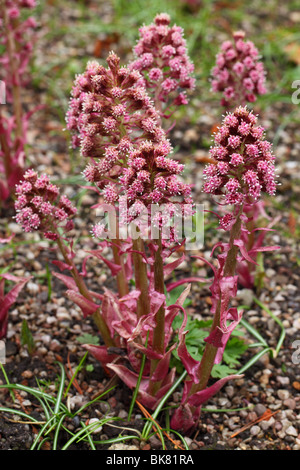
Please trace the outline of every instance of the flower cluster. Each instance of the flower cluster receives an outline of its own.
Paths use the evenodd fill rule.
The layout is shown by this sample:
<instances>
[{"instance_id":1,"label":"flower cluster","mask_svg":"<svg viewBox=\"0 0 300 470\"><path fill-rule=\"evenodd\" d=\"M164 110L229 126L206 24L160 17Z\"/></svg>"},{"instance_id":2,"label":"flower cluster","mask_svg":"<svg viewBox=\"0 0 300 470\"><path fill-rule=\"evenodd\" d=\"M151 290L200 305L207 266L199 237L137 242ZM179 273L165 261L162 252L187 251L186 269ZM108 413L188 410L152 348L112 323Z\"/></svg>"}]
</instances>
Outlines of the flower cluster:
<instances>
[{"instance_id":1,"label":"flower cluster","mask_svg":"<svg viewBox=\"0 0 300 470\"><path fill-rule=\"evenodd\" d=\"M214 146L209 151L215 163L207 165L203 172L206 179L204 186L204 191L211 194L219 195L224 194L226 204L242 204L247 201L255 202L261 197L261 193L265 192L270 195L274 195L276 187L275 179L274 158L271 143L264 139L264 131L263 127L257 125L257 117L245 107L237 107L233 113L228 113L224 118L221 126L218 130L214 137ZM223 222L229 223L229 219Z\"/></svg>"},{"instance_id":2,"label":"flower cluster","mask_svg":"<svg viewBox=\"0 0 300 470\"><path fill-rule=\"evenodd\" d=\"M191 186L181 181L178 176L183 172L184 165L168 157L171 150L171 145L167 140L163 140L159 145L155 145L150 141L145 141L141 143L137 149L129 153L128 162L128 168L124 169L123 174L120 181L124 189L131 215L137 215L152 204L168 204L173 197L181 196L186 204L192 203L191 196Z\"/></svg>"},{"instance_id":3,"label":"flower cluster","mask_svg":"<svg viewBox=\"0 0 300 470\"><path fill-rule=\"evenodd\" d=\"M31 232L37 230L43 232L45 237L52 240L57 240L57 230L58 226L65 222L64 230L69 232L73 227L73 223L70 219L76 212L77 210L66 196L60 196L58 187L50 182L48 176L44 174L39 177L36 171L30 169L25 172L24 179L16 188L16 192L17 198L15 204L15 208L17 213L16 220L22 227L25 232Z\"/></svg>"},{"instance_id":4,"label":"flower cluster","mask_svg":"<svg viewBox=\"0 0 300 470\"><path fill-rule=\"evenodd\" d=\"M244 105L248 102L255 102L258 95L262 95L266 93L265 82L265 74L263 64L259 60L258 50L251 41L244 41L245 33L240 31L233 34L233 41L225 41L221 47L221 52L217 54L215 67L212 70L212 90L215 92L223 92L223 97L221 103L224 107L231 108L240 105Z\"/></svg>"},{"instance_id":5,"label":"flower cluster","mask_svg":"<svg viewBox=\"0 0 300 470\"><path fill-rule=\"evenodd\" d=\"M102 162L98 169L101 174L109 171L114 165L123 160L127 153L132 148L132 142L128 139L129 134L133 134L132 140L137 137L136 132L141 137L145 139L149 138L159 141L163 133L157 124L158 115L144 87L136 86L141 77L137 71L131 71L126 67L120 67L120 58L112 51L107 58L108 69L94 61L88 63L86 70L83 74L77 76L72 91L72 97L67 115L67 127L73 134L73 147L80 147L82 155L86 157L101 158Z\"/></svg>"},{"instance_id":6,"label":"flower cluster","mask_svg":"<svg viewBox=\"0 0 300 470\"><path fill-rule=\"evenodd\" d=\"M12 96L12 87L16 82L21 86L26 85L26 69L32 53L33 45L33 36L36 26L36 22L33 17L29 17L24 21L19 20L21 15L22 9L30 10L35 8L36 4L35 0L5 0L3 5L5 12L3 12L3 18L1 22L0 44L4 46L5 50L0 59L0 63L2 67L0 78L4 80L6 84L6 99L11 102ZM13 43L15 46L12 51L10 48Z\"/></svg>"},{"instance_id":7,"label":"flower cluster","mask_svg":"<svg viewBox=\"0 0 300 470\"><path fill-rule=\"evenodd\" d=\"M101 189L106 203L113 204L122 196L126 196L128 207L134 206L131 210L131 214L139 215L143 208L152 203L164 203L174 196L182 196L190 203L190 187L179 180L178 176L183 170L183 165L168 157L172 147L158 121L159 117L145 88L139 85L140 73L119 65L119 59L112 51L107 58L108 69L94 62L89 63L85 72L77 77L72 92L72 97L67 115L67 127L74 133L73 146L80 146L82 156L91 157L91 161L83 172L87 181L94 183Z\"/></svg>"},{"instance_id":8,"label":"flower cluster","mask_svg":"<svg viewBox=\"0 0 300 470\"><path fill-rule=\"evenodd\" d=\"M112 51L107 58L108 69L95 62L88 63L86 71L77 77L72 92L72 97L67 115L67 127L73 134L73 147L80 147L82 156L91 158L92 162L88 164L84 171L84 175L87 181L96 183L102 189L106 188L107 201L117 200L117 190L115 186L124 166L129 152L142 140L148 139L154 142L159 142L164 136L164 132L157 123L158 115L145 89L137 85L140 74L119 65L120 60Z\"/></svg>"},{"instance_id":9,"label":"flower cluster","mask_svg":"<svg viewBox=\"0 0 300 470\"><path fill-rule=\"evenodd\" d=\"M136 46L134 47L135 59L129 66L131 70L139 70L143 75L143 84L155 99L157 105L164 102L168 106L186 105L188 101L185 90L193 90L195 85L195 80L192 76L194 68L187 54L186 42L183 36L183 29L176 25L170 26L170 17L165 12L156 16L152 24L140 28L140 38Z\"/></svg>"}]
</instances>

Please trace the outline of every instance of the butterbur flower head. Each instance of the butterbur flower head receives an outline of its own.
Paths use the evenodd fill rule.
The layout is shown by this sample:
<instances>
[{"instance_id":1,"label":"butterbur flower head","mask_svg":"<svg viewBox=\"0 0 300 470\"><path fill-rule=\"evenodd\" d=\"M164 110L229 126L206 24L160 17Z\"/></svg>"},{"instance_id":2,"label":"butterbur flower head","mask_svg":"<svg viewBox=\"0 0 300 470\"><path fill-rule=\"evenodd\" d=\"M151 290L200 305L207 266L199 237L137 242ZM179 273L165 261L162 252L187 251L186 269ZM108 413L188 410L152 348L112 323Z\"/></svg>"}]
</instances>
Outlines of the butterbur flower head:
<instances>
[{"instance_id":1,"label":"butterbur flower head","mask_svg":"<svg viewBox=\"0 0 300 470\"><path fill-rule=\"evenodd\" d=\"M165 138L165 134L158 124L159 116L145 88L140 85L141 76L139 72L120 65L120 58L112 51L107 58L107 68L93 61L89 63L84 73L77 76L72 91L72 96L67 114L67 126L73 135L73 144L80 148L82 156L91 158L93 163L89 163L83 173L87 180L104 189L109 178L110 182L105 194L106 201L112 202L116 200L116 195L119 191L119 177L124 175L123 170L126 165L128 156L133 149L139 146L140 142L147 140L158 145ZM149 53L144 59L150 62Z\"/></svg>"},{"instance_id":2,"label":"butterbur flower head","mask_svg":"<svg viewBox=\"0 0 300 470\"><path fill-rule=\"evenodd\" d=\"M244 32L240 31L233 34L233 41L226 41L221 45L221 50L216 57L216 64L212 70L212 91L223 93L221 104L229 110L240 104L244 105L248 103L256 101L258 95L262 95L266 93L265 82L265 73L263 65L259 60L258 52L252 41L246 41Z\"/></svg>"},{"instance_id":3,"label":"butterbur flower head","mask_svg":"<svg viewBox=\"0 0 300 470\"><path fill-rule=\"evenodd\" d=\"M41 231L47 239L54 240L57 238L56 231L58 226L62 226L62 222L65 222L63 229L68 232L73 226L70 218L76 214L76 209L68 198L64 195L60 196L58 187L50 182L47 175L38 176L37 172L30 169L25 172L23 181L16 186L16 192L17 198L15 204L15 208L17 213L16 220L22 227L25 232L31 232L37 230Z\"/></svg>"},{"instance_id":4,"label":"butterbur flower head","mask_svg":"<svg viewBox=\"0 0 300 470\"><path fill-rule=\"evenodd\" d=\"M264 139L264 132L262 127L257 125L257 117L245 107L237 107L233 113L228 113L224 118L221 126L215 135L214 144L211 149L210 152L214 162L206 166L204 173L206 181L204 185L204 191L211 194L219 195L223 195L226 204L233 204L252 203L260 199L262 191L270 195L274 195L276 188L274 162L274 157L271 144Z\"/></svg>"},{"instance_id":5,"label":"butterbur flower head","mask_svg":"<svg viewBox=\"0 0 300 470\"><path fill-rule=\"evenodd\" d=\"M140 28L140 37L134 49L136 58L129 66L131 70L136 70L142 73L143 78L141 82L145 85L149 93L153 96L159 91L159 96L156 96L160 103L170 106L176 106L187 104L188 100L186 95L182 92L194 89L195 83L193 76L194 67L187 54L186 42L183 36L183 29L177 25L170 26L170 18L168 14L162 13L156 16L152 24Z\"/></svg>"},{"instance_id":6,"label":"butterbur flower head","mask_svg":"<svg viewBox=\"0 0 300 470\"><path fill-rule=\"evenodd\" d=\"M95 183L102 193L105 202L117 205L121 196L126 196L131 216L137 212L130 208L159 202L166 203L175 196L190 202L190 187L180 181L179 177L185 166L168 157L173 148L159 122L159 116L147 91L140 83L141 76L138 71L120 66L119 58L111 52L107 60L108 67L106 68L94 62L88 64L85 72L77 77L72 92L72 97L67 115L67 124L71 132L77 136L82 156L91 157L82 175L91 183ZM161 16L156 25L167 29L156 33L161 37L169 33L167 16ZM148 64L152 61L151 52L145 52L143 56L144 62ZM165 86L173 88L176 81L170 77L165 80ZM169 56L172 51L171 44L165 43L164 55Z\"/></svg>"},{"instance_id":7,"label":"butterbur flower head","mask_svg":"<svg viewBox=\"0 0 300 470\"><path fill-rule=\"evenodd\" d=\"M130 167L125 169L120 180L123 189L126 196L129 209L129 222L133 220L136 214L136 210L131 210L132 206L137 207L150 208L151 204L169 204L173 198L180 198L181 203L191 204L190 198L191 190L190 185L183 183L179 177L185 166L168 156L171 148L170 144L167 140L163 140L158 146L149 141L145 141L140 144L139 148L130 154L128 162Z\"/></svg>"}]
</instances>

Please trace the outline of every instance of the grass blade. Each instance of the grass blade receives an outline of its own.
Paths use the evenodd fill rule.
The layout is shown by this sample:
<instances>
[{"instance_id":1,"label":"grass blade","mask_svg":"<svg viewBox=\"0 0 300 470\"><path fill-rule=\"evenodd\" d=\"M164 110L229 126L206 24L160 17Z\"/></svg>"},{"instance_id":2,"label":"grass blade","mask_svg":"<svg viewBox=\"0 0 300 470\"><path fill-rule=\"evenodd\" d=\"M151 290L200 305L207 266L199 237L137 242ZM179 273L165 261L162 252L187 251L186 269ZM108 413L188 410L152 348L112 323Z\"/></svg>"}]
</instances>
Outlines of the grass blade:
<instances>
[{"instance_id":1,"label":"grass blade","mask_svg":"<svg viewBox=\"0 0 300 470\"><path fill-rule=\"evenodd\" d=\"M61 371L61 375L60 384L56 399L54 410L54 414L57 415L59 412L60 407L63 395L63 392L65 384L65 371L63 365L60 363L58 363L60 367Z\"/></svg>"},{"instance_id":2,"label":"grass blade","mask_svg":"<svg viewBox=\"0 0 300 470\"><path fill-rule=\"evenodd\" d=\"M30 421L37 423L39 421L28 414L25 413L20 410L17 410L5 407L0 407L0 411L14 414L18 415L25 418Z\"/></svg>"},{"instance_id":3,"label":"grass blade","mask_svg":"<svg viewBox=\"0 0 300 470\"><path fill-rule=\"evenodd\" d=\"M272 348L268 347L259 352L248 361L237 373L238 374L242 374L254 364L265 354L269 352L272 352Z\"/></svg>"},{"instance_id":4,"label":"grass blade","mask_svg":"<svg viewBox=\"0 0 300 470\"><path fill-rule=\"evenodd\" d=\"M59 432L62 426L64 420L66 416L66 414L63 414L56 425L55 433L54 434L52 450L57 450L57 444L58 440Z\"/></svg>"},{"instance_id":5,"label":"grass blade","mask_svg":"<svg viewBox=\"0 0 300 470\"><path fill-rule=\"evenodd\" d=\"M268 347L268 343L266 341L255 328L251 325L243 318L242 317L240 324L244 326L247 330L250 333L261 343L266 347Z\"/></svg>"},{"instance_id":6,"label":"grass blade","mask_svg":"<svg viewBox=\"0 0 300 470\"><path fill-rule=\"evenodd\" d=\"M281 332L275 351L277 356L280 350L285 338L286 334L286 332L282 322L281 321L278 317L274 315L272 311L264 304L258 299L254 297L253 299L257 304L259 306L267 313L271 316L271 317L279 326L281 330Z\"/></svg>"}]
</instances>

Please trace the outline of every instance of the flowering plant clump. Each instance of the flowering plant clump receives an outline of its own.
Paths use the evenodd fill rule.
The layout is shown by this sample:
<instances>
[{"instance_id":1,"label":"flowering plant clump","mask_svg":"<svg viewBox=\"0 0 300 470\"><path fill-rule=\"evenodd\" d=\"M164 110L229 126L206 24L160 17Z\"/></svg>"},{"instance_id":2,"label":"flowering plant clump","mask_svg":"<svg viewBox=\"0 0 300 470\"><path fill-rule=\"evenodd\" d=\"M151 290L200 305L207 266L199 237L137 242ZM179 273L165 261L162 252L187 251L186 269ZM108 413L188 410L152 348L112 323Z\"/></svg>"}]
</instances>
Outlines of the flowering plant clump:
<instances>
[{"instance_id":1,"label":"flowering plant clump","mask_svg":"<svg viewBox=\"0 0 300 470\"><path fill-rule=\"evenodd\" d=\"M217 54L216 61L216 65L212 71L213 78L212 83L212 90L215 92L223 91L223 98L220 104L228 111L233 111L238 106L243 106L255 102L258 95L266 94L265 81L266 74L262 62L258 61L259 57L257 49L251 41L245 41L245 36L244 32L240 31L233 34L233 43L226 41L222 44L220 53ZM263 222L269 230L277 220L271 221L265 210L265 203L263 199L259 199L256 204L251 204L246 210L246 204L244 209L248 216L248 232L243 232L243 239L248 249L262 247L265 235L264 231L255 231L255 228L260 226ZM237 269L239 276L239 283L243 286L247 288L253 287L256 281L255 270L255 265L244 260L239 263ZM241 160L241 156L233 157L233 163L238 165ZM240 130L245 133L248 126ZM213 150L219 152L223 150ZM229 185L235 184L231 182Z\"/></svg>"},{"instance_id":2,"label":"flowering plant clump","mask_svg":"<svg viewBox=\"0 0 300 470\"><path fill-rule=\"evenodd\" d=\"M58 189L43 176L38 177L32 170L25 173L24 182L17 186L16 219L25 231L38 230L56 243L64 259L55 263L62 271L70 270L73 280L64 274L56 274L68 287L67 296L81 307L84 315L94 315L106 346L86 346L93 355L118 375L131 387L137 384L138 374L141 360L135 355L139 352L146 352L149 359L144 370L143 386L140 391L142 401L152 409L172 384L176 370L169 372L168 366L173 348L167 348L172 334L171 324L178 307L167 307L164 289L164 276L182 261L182 257L170 264L165 264L165 260L180 247L172 231L167 241L162 238L162 231L166 215L157 214L154 222L159 235L145 245L139 217L146 210L146 220L151 216L151 205L164 204L173 215L172 200L179 197L179 205L192 205L191 188L179 178L184 166L168 156L173 149L158 121L158 114L145 88L137 83L140 78L140 73L121 66L119 58L112 51L107 58L108 69L95 63L89 63L84 74L77 76L67 117L67 125L73 134L73 145L80 147L81 154L90 160L82 174L102 197L105 204L116 209L117 227L119 217L129 222L135 222L139 236L122 238L117 230L114 236L105 237L104 223L96 224L91 231L98 244L98 249L89 252L80 273L74 264L74 254L68 234L70 221L67 221L63 243L56 226L74 214L74 207L63 196L59 197ZM97 297L89 291L84 282L87 259L92 256L105 262L117 280L118 294L105 289L104 294ZM113 253L113 263L102 256L104 246L109 246ZM124 357L112 351L111 347L127 352L127 360L132 366L128 370ZM135 282L135 289L129 288L132 275Z\"/></svg>"},{"instance_id":3,"label":"flowering plant clump","mask_svg":"<svg viewBox=\"0 0 300 470\"><path fill-rule=\"evenodd\" d=\"M264 129L257 125L257 117L245 107L238 107L233 113L229 113L224 117L222 125L215 137L215 146L210 150L214 158L214 163L208 165L204 172L207 179L203 188L206 193L220 196L222 203L233 207L231 211L220 217L220 228L230 233L229 243L218 242L213 249L212 254L219 247L222 252L217 256L218 268L209 263L214 275L214 279L210 288L212 295L212 306L213 322L209 336L205 340L207 344L201 362L195 361L189 354L185 346L183 334L178 349L178 353L188 372L190 378L186 381L181 405L175 412L172 418L172 427L190 432L198 422L202 404L215 393L230 379L235 377L231 375L221 379L211 386L207 387L213 365L220 363L227 342L232 332L241 320L242 312L231 306L231 302L236 296L238 283L237 264L242 260L255 264L251 256L259 251L268 251L280 248L275 246L269 247L254 247L248 252L243 239L243 234L248 232L246 225L248 221L247 212L260 198L263 191L274 196L276 187L274 172L274 157L270 143L263 138Z\"/></svg>"},{"instance_id":4,"label":"flowering plant clump","mask_svg":"<svg viewBox=\"0 0 300 470\"><path fill-rule=\"evenodd\" d=\"M34 32L36 25L35 19L31 16L23 21L20 19L22 11L30 10L35 7L35 0L4 0L0 3L1 19L1 24L0 43L4 48L4 52L0 59L1 67L0 78L5 85L5 102L12 104L12 112L10 116L5 115L0 110L0 138L1 142L0 161L0 173L6 177L0 180L0 200L4 200L8 198L11 190L22 175L25 164L25 155L26 133L28 125L32 112L24 113L23 111L21 93L22 88L26 86L29 80L27 72L28 64L32 54L33 46Z\"/></svg>"},{"instance_id":5,"label":"flowering plant clump","mask_svg":"<svg viewBox=\"0 0 300 470\"><path fill-rule=\"evenodd\" d=\"M245 33L241 31L233 33L233 42L229 41L225 41L221 47L221 51L217 54L215 67L212 70L212 81L211 83L213 92L221 92L223 96L221 103L227 110L231 110L240 105L255 102L258 95L262 95L266 93L265 80L265 73L263 65L259 60L258 50L251 41L245 41Z\"/></svg>"},{"instance_id":6,"label":"flowering plant clump","mask_svg":"<svg viewBox=\"0 0 300 470\"><path fill-rule=\"evenodd\" d=\"M213 365L220 362L229 337L240 321L242 313L230 304L236 295L238 282L237 267L239 261L253 262L252 254L277 248L257 246L249 250L244 237L248 230L249 213L264 192L274 196L276 187L272 146L264 137L264 130L257 122L257 117L245 106L240 106L225 116L210 153L213 160L204 170L206 193L221 198L223 204L233 209L219 217L221 229L230 232L229 243L217 243L213 251L220 248L216 266L205 260L213 271L214 278L211 288L213 321L201 362L193 358L186 347L187 315L184 305L190 291L190 278L173 282L172 287L187 283L185 290L171 302L167 299L165 280L186 258L186 241L172 224L178 213L185 217L195 214L191 186L182 180L183 165L171 157L172 147L161 124L167 108L158 107L159 101L168 106L183 103L178 88L193 88L192 67L187 57L181 28L169 26L170 17L160 13L149 27L141 28L141 39L136 48L137 60L129 66L120 66L120 59L113 51L108 55L106 67L95 62L88 63L85 72L76 77L66 118L74 149L78 147L87 164L83 172L88 185L99 197L99 202L93 207L105 211L109 217L93 226L92 233L96 248L88 251L79 270L71 231L74 227L72 217L77 213L73 203L45 176L29 169L16 188L16 220L26 232L38 231L57 247L58 259L54 261L60 272L54 274L67 286L66 295L81 308L84 317L92 316L104 342L99 346L88 344L83 346L110 371L132 389L138 388L138 401L153 410L173 384L176 372L175 367L170 368L171 355L177 348L177 354L188 374L184 387L181 405L172 414L172 427L188 433L194 429L199 419L202 404L236 375L225 377L207 387ZM91 291L85 281L90 257L105 263L116 281L115 292L103 286L101 293ZM183 313L183 321L176 334L172 326L178 313ZM174 82L172 90L162 84ZM103 255L107 247L113 258ZM166 227L170 228L168 238L164 237ZM154 71L160 78L154 81ZM171 99L170 91L176 92ZM124 225L128 230L123 234Z\"/></svg>"},{"instance_id":7,"label":"flowering plant clump","mask_svg":"<svg viewBox=\"0 0 300 470\"><path fill-rule=\"evenodd\" d=\"M169 117L169 113L173 113L175 106L186 105L189 101L185 90L193 90L195 85L195 80L192 75L194 70L194 66L190 60L187 54L186 42L183 36L183 29L176 25L170 26L170 18L168 14L163 13L156 16L152 24L140 28L140 37L134 49L136 57L134 61L129 64L130 69L140 71L143 77L141 81L153 98L157 109L163 117Z\"/></svg>"}]
</instances>

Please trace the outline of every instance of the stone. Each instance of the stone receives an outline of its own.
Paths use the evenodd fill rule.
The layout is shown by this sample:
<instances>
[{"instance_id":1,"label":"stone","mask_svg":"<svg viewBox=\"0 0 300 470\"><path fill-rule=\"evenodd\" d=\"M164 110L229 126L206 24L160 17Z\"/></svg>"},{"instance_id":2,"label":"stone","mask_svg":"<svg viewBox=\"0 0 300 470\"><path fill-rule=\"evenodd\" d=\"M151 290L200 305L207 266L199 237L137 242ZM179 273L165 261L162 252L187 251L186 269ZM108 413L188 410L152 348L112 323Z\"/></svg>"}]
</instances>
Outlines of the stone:
<instances>
[{"instance_id":1,"label":"stone","mask_svg":"<svg viewBox=\"0 0 300 470\"><path fill-rule=\"evenodd\" d=\"M22 375L23 378L28 379L32 378L34 374L33 373L33 372L29 370L24 370L26 371L23 371L21 375Z\"/></svg>"},{"instance_id":2,"label":"stone","mask_svg":"<svg viewBox=\"0 0 300 470\"><path fill-rule=\"evenodd\" d=\"M29 293L29 294L34 295L38 293L39 291L39 287L36 283L32 282L28 282L26 288Z\"/></svg>"},{"instance_id":3,"label":"stone","mask_svg":"<svg viewBox=\"0 0 300 470\"><path fill-rule=\"evenodd\" d=\"M279 399L284 400L288 399L290 395L289 391L287 390L281 389L277 391L277 395Z\"/></svg>"},{"instance_id":4,"label":"stone","mask_svg":"<svg viewBox=\"0 0 300 470\"><path fill-rule=\"evenodd\" d=\"M263 431L266 431L267 430L275 424L275 420L274 417L272 417L268 420L264 420L260 422L260 426Z\"/></svg>"},{"instance_id":5,"label":"stone","mask_svg":"<svg viewBox=\"0 0 300 470\"><path fill-rule=\"evenodd\" d=\"M289 436L298 437L298 432L294 426L289 426L285 431L285 433Z\"/></svg>"},{"instance_id":6,"label":"stone","mask_svg":"<svg viewBox=\"0 0 300 470\"><path fill-rule=\"evenodd\" d=\"M254 408L254 410L258 417L262 416L265 412L268 409L262 404L257 404Z\"/></svg>"},{"instance_id":7,"label":"stone","mask_svg":"<svg viewBox=\"0 0 300 470\"><path fill-rule=\"evenodd\" d=\"M287 385L291 382L290 381L289 377L279 376L276 378L277 382L278 382L282 385Z\"/></svg>"},{"instance_id":8,"label":"stone","mask_svg":"<svg viewBox=\"0 0 300 470\"><path fill-rule=\"evenodd\" d=\"M54 339L53 339L50 344L50 350L53 351L57 352L61 350L62 346L60 342L58 340Z\"/></svg>"},{"instance_id":9,"label":"stone","mask_svg":"<svg viewBox=\"0 0 300 470\"><path fill-rule=\"evenodd\" d=\"M88 420L88 425L92 425L94 424L96 426L90 426L92 427L88 429L91 430L92 428L92 434L96 434L101 432L102 428L102 425L97 426L97 424L101 422L98 418L92 418Z\"/></svg>"},{"instance_id":10,"label":"stone","mask_svg":"<svg viewBox=\"0 0 300 470\"><path fill-rule=\"evenodd\" d=\"M293 323L293 327L298 330L300 330L300 318L297 318Z\"/></svg>"},{"instance_id":11,"label":"stone","mask_svg":"<svg viewBox=\"0 0 300 470\"><path fill-rule=\"evenodd\" d=\"M119 415L118 413L118 417L123 418L121 419L126 419L128 418L128 414L126 410L120 410Z\"/></svg>"},{"instance_id":12,"label":"stone","mask_svg":"<svg viewBox=\"0 0 300 470\"><path fill-rule=\"evenodd\" d=\"M236 416L234 417L233 417L229 419L227 424L229 428L229 429L233 431L233 430L237 429L238 425L239 427L240 417Z\"/></svg>"},{"instance_id":13,"label":"stone","mask_svg":"<svg viewBox=\"0 0 300 470\"><path fill-rule=\"evenodd\" d=\"M234 387L230 385L231 386L227 386L225 389L225 391L228 397L231 398L234 396L235 392L235 391Z\"/></svg>"},{"instance_id":14,"label":"stone","mask_svg":"<svg viewBox=\"0 0 300 470\"><path fill-rule=\"evenodd\" d=\"M296 407L296 402L293 398L289 398L283 401L284 406L285 406L291 410L294 410Z\"/></svg>"},{"instance_id":15,"label":"stone","mask_svg":"<svg viewBox=\"0 0 300 470\"><path fill-rule=\"evenodd\" d=\"M251 427L250 430L250 434L253 436L255 436L259 434L261 430L259 426L255 425Z\"/></svg>"},{"instance_id":16,"label":"stone","mask_svg":"<svg viewBox=\"0 0 300 470\"><path fill-rule=\"evenodd\" d=\"M253 291L250 289L242 289L237 291L237 298L241 300L243 304L248 305L246 306L251 306L253 302Z\"/></svg>"},{"instance_id":17,"label":"stone","mask_svg":"<svg viewBox=\"0 0 300 470\"><path fill-rule=\"evenodd\" d=\"M136 446L132 445L128 445L120 443L116 443L112 445L107 449L110 450L122 450L126 451L131 450L138 450L140 449ZM144 448L145 450L145 447Z\"/></svg>"}]
</instances>

